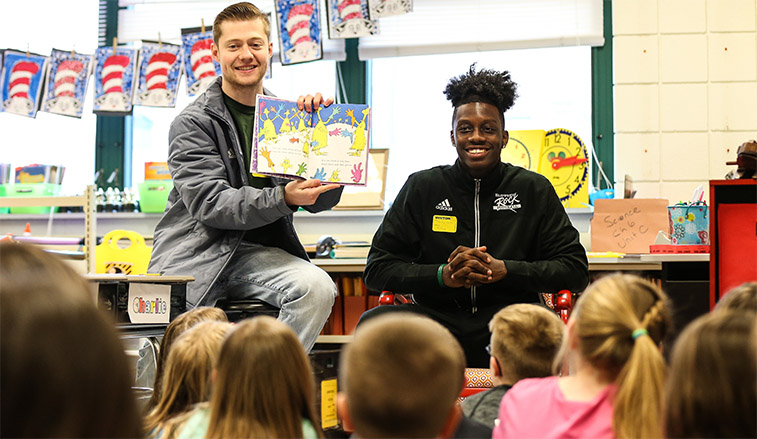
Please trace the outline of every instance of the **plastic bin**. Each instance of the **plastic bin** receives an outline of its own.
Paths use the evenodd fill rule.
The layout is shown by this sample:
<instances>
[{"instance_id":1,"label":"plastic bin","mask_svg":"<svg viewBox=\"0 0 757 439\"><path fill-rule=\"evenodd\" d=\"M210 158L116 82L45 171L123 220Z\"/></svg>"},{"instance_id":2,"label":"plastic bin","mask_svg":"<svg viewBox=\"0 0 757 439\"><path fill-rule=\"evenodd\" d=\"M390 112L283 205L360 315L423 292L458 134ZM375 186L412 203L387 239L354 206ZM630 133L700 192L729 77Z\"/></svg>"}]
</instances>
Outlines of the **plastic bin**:
<instances>
[{"instance_id":1,"label":"plastic bin","mask_svg":"<svg viewBox=\"0 0 757 439\"><path fill-rule=\"evenodd\" d=\"M57 196L60 192L60 185L49 183L15 183L17 184L0 185L2 187L0 195L8 197L32 197ZM53 207L47 206L33 206L29 207L10 207L8 211L12 214L42 214L49 213Z\"/></svg>"},{"instance_id":2,"label":"plastic bin","mask_svg":"<svg viewBox=\"0 0 757 439\"><path fill-rule=\"evenodd\" d=\"M112 230L105 235L101 244L95 248L96 268L95 273L103 273L136 275L145 274L150 261L152 248L145 245L145 241L141 234L128 230ZM119 240L129 240L129 245L123 248L119 246Z\"/></svg>"},{"instance_id":3,"label":"plastic bin","mask_svg":"<svg viewBox=\"0 0 757 439\"><path fill-rule=\"evenodd\" d=\"M140 196L140 211L148 213L162 213L165 209L169 194L173 188L173 184L172 180L162 180L160 181L147 181L138 184L138 188Z\"/></svg>"}]
</instances>

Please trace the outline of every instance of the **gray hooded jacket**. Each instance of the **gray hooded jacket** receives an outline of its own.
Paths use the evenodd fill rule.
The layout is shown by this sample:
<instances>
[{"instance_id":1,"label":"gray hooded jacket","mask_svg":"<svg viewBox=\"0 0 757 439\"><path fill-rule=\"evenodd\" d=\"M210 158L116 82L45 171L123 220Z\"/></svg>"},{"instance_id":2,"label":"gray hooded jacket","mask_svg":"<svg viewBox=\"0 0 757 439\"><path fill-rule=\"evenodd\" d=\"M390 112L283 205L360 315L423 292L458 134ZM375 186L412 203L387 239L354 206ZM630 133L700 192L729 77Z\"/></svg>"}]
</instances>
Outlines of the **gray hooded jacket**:
<instances>
[{"instance_id":1,"label":"gray hooded jacket","mask_svg":"<svg viewBox=\"0 0 757 439\"><path fill-rule=\"evenodd\" d=\"M286 223L286 233L279 237L277 246L295 256L309 260L291 222L297 206L289 207L284 200L284 185L291 180L272 178L275 187L260 189L250 187L245 169L243 152L232 116L225 106L221 89L222 77L219 77L207 90L177 116L170 126L168 166L175 185L169 196L166 209L154 232L154 245L148 272L169 275L191 275L196 279L187 286L187 303L194 306L216 301L216 297L207 297L211 287L234 253L244 236L245 231L263 226L283 218ZM331 208L338 203L343 188L339 188L323 193L314 205L302 207L313 213Z\"/></svg>"}]
</instances>

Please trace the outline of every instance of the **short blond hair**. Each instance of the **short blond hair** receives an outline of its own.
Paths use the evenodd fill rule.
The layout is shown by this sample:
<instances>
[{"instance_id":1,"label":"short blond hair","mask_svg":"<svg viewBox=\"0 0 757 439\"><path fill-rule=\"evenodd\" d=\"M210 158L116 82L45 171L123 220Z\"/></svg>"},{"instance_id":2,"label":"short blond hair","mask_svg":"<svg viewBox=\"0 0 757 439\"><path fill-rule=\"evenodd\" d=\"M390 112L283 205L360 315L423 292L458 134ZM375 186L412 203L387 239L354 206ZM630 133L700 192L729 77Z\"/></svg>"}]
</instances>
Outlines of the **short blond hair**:
<instances>
[{"instance_id":1,"label":"short blond hair","mask_svg":"<svg viewBox=\"0 0 757 439\"><path fill-rule=\"evenodd\" d=\"M462 349L450 332L437 322L416 314L398 312L376 317L366 322L357 329L353 342L346 347L341 359L340 372L340 384L345 392L350 415L357 435L363 438L388 437L435 437L440 433L463 385L465 365L465 359Z\"/></svg>"},{"instance_id":2,"label":"short blond hair","mask_svg":"<svg viewBox=\"0 0 757 439\"><path fill-rule=\"evenodd\" d=\"M492 354L497 360L502 368L516 381L525 378L542 377L551 376L552 363L561 345L565 325L555 313L541 306L533 304L513 304L501 310L493 316L489 324L489 328L492 335Z\"/></svg>"},{"instance_id":3,"label":"short blond hair","mask_svg":"<svg viewBox=\"0 0 757 439\"><path fill-rule=\"evenodd\" d=\"M713 310L719 312L724 310L733 311L746 311L754 313L757 312L757 282L746 282L731 289L718 301Z\"/></svg>"},{"instance_id":4,"label":"short blond hair","mask_svg":"<svg viewBox=\"0 0 757 439\"><path fill-rule=\"evenodd\" d=\"M247 2L240 2L227 7L216 16L213 26L213 37L215 44L218 44L221 36L221 24L227 21L251 21L257 19L261 20L268 40L270 41L271 33L271 27L268 15L251 3Z\"/></svg>"}]
</instances>

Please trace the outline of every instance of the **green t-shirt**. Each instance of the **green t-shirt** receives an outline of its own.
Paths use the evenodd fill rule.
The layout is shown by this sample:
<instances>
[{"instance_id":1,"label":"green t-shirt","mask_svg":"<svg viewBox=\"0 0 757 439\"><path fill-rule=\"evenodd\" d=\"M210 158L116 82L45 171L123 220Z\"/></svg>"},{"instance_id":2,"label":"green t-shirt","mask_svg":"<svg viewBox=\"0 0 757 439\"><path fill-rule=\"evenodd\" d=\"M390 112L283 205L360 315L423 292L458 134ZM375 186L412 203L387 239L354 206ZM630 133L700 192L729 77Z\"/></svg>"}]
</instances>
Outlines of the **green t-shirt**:
<instances>
[{"instance_id":1,"label":"green t-shirt","mask_svg":"<svg viewBox=\"0 0 757 439\"><path fill-rule=\"evenodd\" d=\"M239 140L244 153L245 173L250 174L252 143L255 115L255 107L245 105L238 102L223 93L224 103L231 114L235 124L239 136ZM260 176L253 174L248 176L250 182L250 186L257 188L273 187L270 177Z\"/></svg>"},{"instance_id":2,"label":"green t-shirt","mask_svg":"<svg viewBox=\"0 0 757 439\"><path fill-rule=\"evenodd\" d=\"M255 115L255 108L242 104L223 94L224 103L231 114L239 135L239 140L243 150L245 162L245 169L251 186L258 189L269 188L273 187L274 185L270 177L256 174L250 174L251 155ZM262 245L273 247L278 247L281 238L287 231L287 225L283 218L281 218L273 222L257 228L246 231L244 237L245 241L258 243Z\"/></svg>"}]
</instances>

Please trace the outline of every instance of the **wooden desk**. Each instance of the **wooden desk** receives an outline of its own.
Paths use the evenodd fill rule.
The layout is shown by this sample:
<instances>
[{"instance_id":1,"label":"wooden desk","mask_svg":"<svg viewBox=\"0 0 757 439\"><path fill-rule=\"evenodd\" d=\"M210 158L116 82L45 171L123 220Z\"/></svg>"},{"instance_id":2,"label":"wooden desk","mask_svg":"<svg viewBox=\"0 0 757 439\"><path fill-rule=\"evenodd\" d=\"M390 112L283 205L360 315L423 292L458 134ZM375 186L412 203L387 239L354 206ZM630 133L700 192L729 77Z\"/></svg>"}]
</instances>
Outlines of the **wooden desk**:
<instances>
[{"instance_id":1,"label":"wooden desk","mask_svg":"<svg viewBox=\"0 0 757 439\"><path fill-rule=\"evenodd\" d=\"M661 261L645 260L639 257L627 257L623 258L589 258L589 271L661 271ZM315 258L311 261L328 273L363 273L367 259L343 259Z\"/></svg>"}]
</instances>

